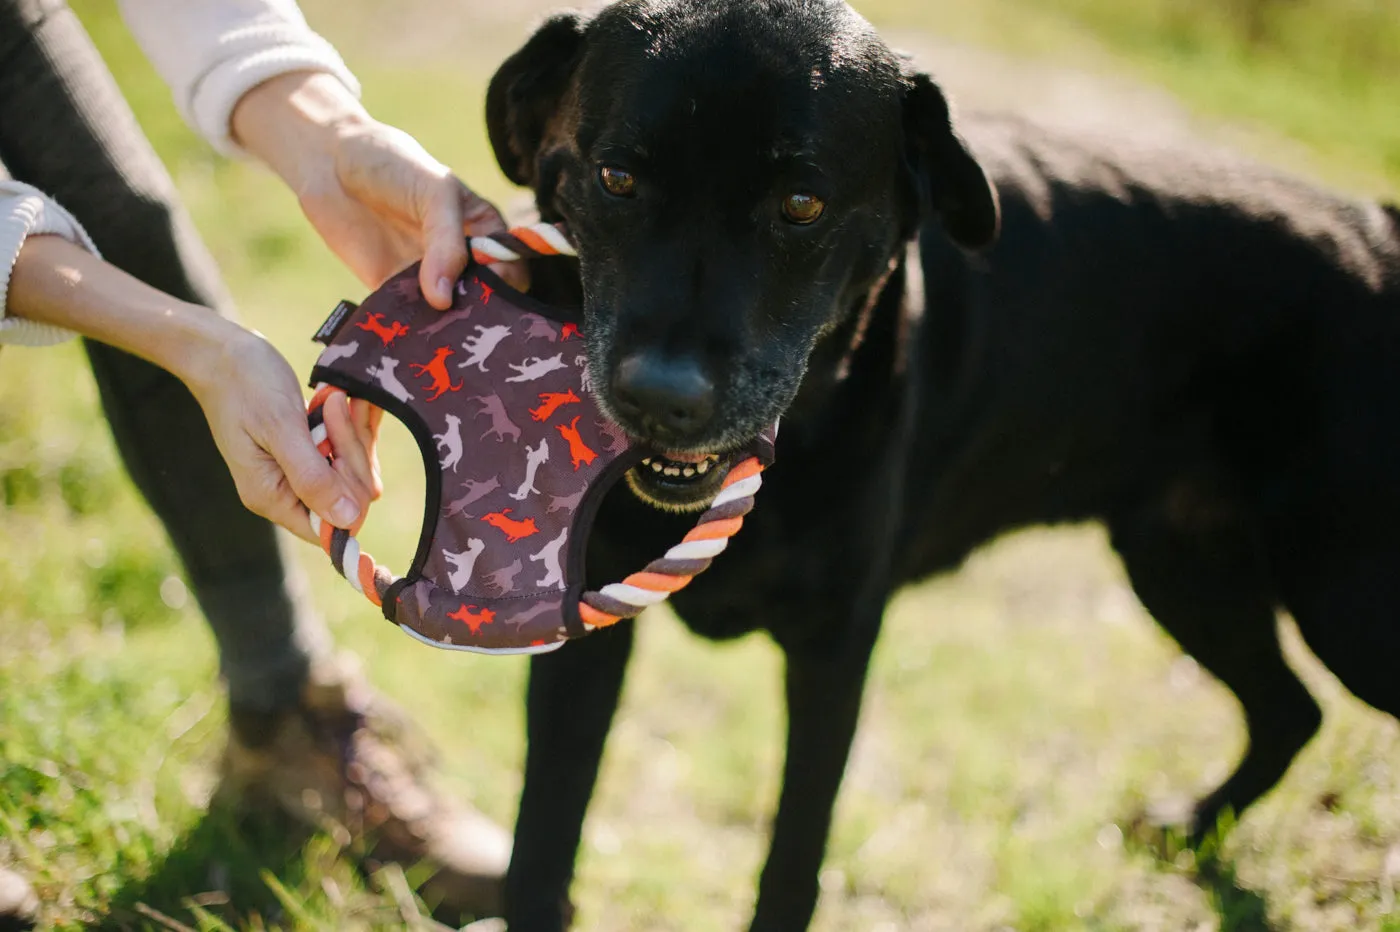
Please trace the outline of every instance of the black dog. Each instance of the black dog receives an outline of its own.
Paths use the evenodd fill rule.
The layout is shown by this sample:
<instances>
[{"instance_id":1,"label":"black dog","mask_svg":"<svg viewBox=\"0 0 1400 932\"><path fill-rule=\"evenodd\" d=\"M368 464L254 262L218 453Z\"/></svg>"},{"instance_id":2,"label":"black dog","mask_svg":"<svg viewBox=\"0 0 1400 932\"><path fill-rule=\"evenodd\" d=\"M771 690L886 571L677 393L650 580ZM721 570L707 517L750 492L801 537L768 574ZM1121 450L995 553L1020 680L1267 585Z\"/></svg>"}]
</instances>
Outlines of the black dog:
<instances>
[{"instance_id":1,"label":"black dog","mask_svg":"<svg viewBox=\"0 0 1400 932\"><path fill-rule=\"evenodd\" d=\"M1400 713L1399 548L1392 541L1400 500L1400 217L1257 169L1189 155L1113 152L1010 120L963 119L955 130L938 86L893 55L864 21L838 0L626 0L588 20L570 14L549 20L496 74L487 99L490 136L507 175L534 190L544 218L568 223L580 246L578 266L538 266L535 281L552 300L583 302L594 379L606 407L630 432L671 453L628 476L634 493L609 499L590 545L590 578L610 581L638 568L685 530L683 511L712 497L729 453L782 413L778 461L749 523L713 569L672 601L694 631L718 639L766 628L786 652L789 733L783 789L752 928L790 932L809 923L833 805L856 724L867 663L889 594L903 584L955 566L976 546L1013 527L1094 519L1106 522L1141 600L1178 642L1235 692L1247 716L1252 745L1236 773L1196 808L1196 830L1208 830L1227 806L1239 812L1273 785L1320 724L1320 710L1280 657L1274 611L1285 605L1318 655L1365 702ZM533 661L528 697L529 754L507 896L513 930L559 929L565 922L574 853L633 638L625 624Z\"/></svg>"}]
</instances>

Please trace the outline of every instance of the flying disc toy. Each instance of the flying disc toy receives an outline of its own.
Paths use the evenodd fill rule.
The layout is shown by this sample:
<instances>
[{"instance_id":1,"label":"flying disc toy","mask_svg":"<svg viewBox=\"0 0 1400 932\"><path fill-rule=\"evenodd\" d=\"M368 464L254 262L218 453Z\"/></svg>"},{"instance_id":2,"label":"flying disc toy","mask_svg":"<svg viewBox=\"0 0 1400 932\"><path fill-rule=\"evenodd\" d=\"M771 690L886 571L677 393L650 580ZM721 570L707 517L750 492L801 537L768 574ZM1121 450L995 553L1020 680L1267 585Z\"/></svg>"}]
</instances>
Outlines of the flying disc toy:
<instances>
[{"instance_id":1,"label":"flying disc toy","mask_svg":"<svg viewBox=\"0 0 1400 932\"><path fill-rule=\"evenodd\" d=\"M337 570L402 630L433 646L486 653L540 653L639 613L681 589L711 564L741 527L773 457L776 424L733 460L715 499L685 538L637 573L593 591L584 591L584 555L600 500L627 470L660 453L637 443L604 415L593 395L578 310L550 306L503 283L485 265L545 255L574 255L562 228L541 224L470 240L472 261L456 285L452 308L440 312L423 300L416 265L393 277L358 306L342 301L315 336L325 347L313 371L309 422L320 452L333 460L322 408L336 392L368 400L405 424L420 446L427 475L425 519L413 564L402 577L377 564L350 533L311 517L314 528Z\"/></svg>"}]
</instances>

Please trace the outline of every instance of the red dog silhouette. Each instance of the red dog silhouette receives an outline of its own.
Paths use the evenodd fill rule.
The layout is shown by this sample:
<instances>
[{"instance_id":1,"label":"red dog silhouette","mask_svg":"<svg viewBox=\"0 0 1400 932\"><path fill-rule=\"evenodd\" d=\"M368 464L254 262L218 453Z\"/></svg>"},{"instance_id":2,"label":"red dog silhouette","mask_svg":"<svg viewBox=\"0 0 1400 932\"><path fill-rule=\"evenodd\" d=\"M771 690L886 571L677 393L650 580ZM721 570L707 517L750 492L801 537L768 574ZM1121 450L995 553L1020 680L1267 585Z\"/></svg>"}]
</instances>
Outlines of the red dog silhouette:
<instances>
[{"instance_id":1,"label":"red dog silhouette","mask_svg":"<svg viewBox=\"0 0 1400 932\"><path fill-rule=\"evenodd\" d=\"M460 382L455 385L451 384L450 377L446 367L446 360L454 351L449 347L443 346L438 348L434 357L430 362L424 365L410 363L410 368L414 370L416 375L428 375L432 381L427 390L436 392L425 401L435 401L448 391L456 392L462 388L464 383Z\"/></svg>"},{"instance_id":2,"label":"red dog silhouette","mask_svg":"<svg viewBox=\"0 0 1400 932\"><path fill-rule=\"evenodd\" d=\"M529 409L533 420L540 422L546 421L556 412L559 407L569 404L580 403L581 400L570 387L565 393L540 393L539 397L543 403L540 407Z\"/></svg>"},{"instance_id":3,"label":"red dog silhouette","mask_svg":"<svg viewBox=\"0 0 1400 932\"><path fill-rule=\"evenodd\" d=\"M513 509L505 508L498 512L486 514L480 519L501 531L506 535L508 543L515 543L521 539L534 535L539 531L532 517L521 522L507 517Z\"/></svg>"},{"instance_id":4,"label":"red dog silhouette","mask_svg":"<svg viewBox=\"0 0 1400 932\"><path fill-rule=\"evenodd\" d=\"M398 337L407 335L410 331L408 327L399 321L395 321L389 326L385 326L383 322L383 315L379 313L368 314L367 320L356 324L357 328L374 334L380 338L386 348L390 346Z\"/></svg>"},{"instance_id":5,"label":"red dog silhouette","mask_svg":"<svg viewBox=\"0 0 1400 932\"><path fill-rule=\"evenodd\" d=\"M490 610L481 610L477 613L473 614L471 610L479 607L475 605L463 605L455 612L449 613L447 617L451 619L461 621L467 625L472 635L478 634L481 627L494 621L495 613Z\"/></svg>"},{"instance_id":6,"label":"red dog silhouette","mask_svg":"<svg viewBox=\"0 0 1400 932\"><path fill-rule=\"evenodd\" d=\"M560 338L561 342L565 341L574 336L582 336L581 331L576 324L570 322L563 325Z\"/></svg>"},{"instance_id":7,"label":"red dog silhouette","mask_svg":"<svg viewBox=\"0 0 1400 932\"><path fill-rule=\"evenodd\" d=\"M580 417L576 416L567 428L562 425L555 425L557 429L569 444L574 471L578 470L582 464L591 464L596 458L597 454L584 443L576 427Z\"/></svg>"}]
</instances>

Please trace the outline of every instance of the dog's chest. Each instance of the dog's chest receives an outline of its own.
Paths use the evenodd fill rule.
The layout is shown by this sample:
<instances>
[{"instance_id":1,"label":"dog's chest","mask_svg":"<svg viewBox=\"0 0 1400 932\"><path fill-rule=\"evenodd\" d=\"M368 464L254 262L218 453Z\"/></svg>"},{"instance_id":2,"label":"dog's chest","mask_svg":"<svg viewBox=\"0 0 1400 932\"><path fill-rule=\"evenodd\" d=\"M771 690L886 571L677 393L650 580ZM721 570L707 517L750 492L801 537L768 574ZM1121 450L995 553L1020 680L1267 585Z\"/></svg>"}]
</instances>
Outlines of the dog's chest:
<instances>
[{"instance_id":1,"label":"dog's chest","mask_svg":"<svg viewBox=\"0 0 1400 932\"><path fill-rule=\"evenodd\" d=\"M827 629L848 617L853 600L869 567L870 542L847 504L816 501L785 472L781 463L772 470L740 532L708 570L670 599L671 606L694 633L721 641L766 628L782 643ZM620 578L644 565L653 555L682 534L693 516L664 515L637 501L630 492L619 488L603 505L589 543L588 579Z\"/></svg>"}]
</instances>

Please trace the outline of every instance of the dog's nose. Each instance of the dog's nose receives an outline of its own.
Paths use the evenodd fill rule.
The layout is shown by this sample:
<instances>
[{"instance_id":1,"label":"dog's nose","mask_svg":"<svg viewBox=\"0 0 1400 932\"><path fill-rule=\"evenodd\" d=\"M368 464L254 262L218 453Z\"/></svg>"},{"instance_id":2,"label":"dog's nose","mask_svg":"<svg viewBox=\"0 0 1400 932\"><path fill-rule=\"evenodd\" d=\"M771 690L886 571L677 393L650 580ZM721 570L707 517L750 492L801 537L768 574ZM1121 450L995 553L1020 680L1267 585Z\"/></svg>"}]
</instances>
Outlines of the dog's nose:
<instances>
[{"instance_id":1,"label":"dog's nose","mask_svg":"<svg viewBox=\"0 0 1400 932\"><path fill-rule=\"evenodd\" d=\"M613 398L621 414L640 423L649 430L656 430L673 440L695 435L708 425L714 410L714 385L695 361L682 358L673 359L650 353L628 355L616 367L613 378Z\"/></svg>"}]
</instances>

